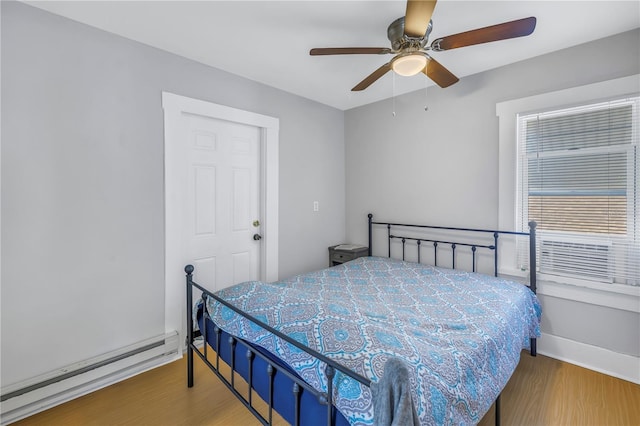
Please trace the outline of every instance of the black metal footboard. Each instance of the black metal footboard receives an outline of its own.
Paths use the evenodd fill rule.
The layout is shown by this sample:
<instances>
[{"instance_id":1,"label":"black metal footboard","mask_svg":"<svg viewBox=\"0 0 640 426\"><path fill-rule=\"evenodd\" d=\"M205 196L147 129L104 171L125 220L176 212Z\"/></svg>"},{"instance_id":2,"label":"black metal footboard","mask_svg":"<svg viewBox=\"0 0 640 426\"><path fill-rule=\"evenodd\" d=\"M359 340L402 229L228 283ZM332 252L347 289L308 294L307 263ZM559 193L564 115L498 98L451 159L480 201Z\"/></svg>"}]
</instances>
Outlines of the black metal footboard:
<instances>
[{"instance_id":1,"label":"black metal footboard","mask_svg":"<svg viewBox=\"0 0 640 426\"><path fill-rule=\"evenodd\" d=\"M287 378L291 383L291 412L287 414L278 411L290 424L299 425L303 406L302 402L306 393L306 401L310 401L310 394L320 407L325 407L326 425L344 424L346 420L338 413L333 400L333 379L337 370L365 385L370 386L370 381L267 325L225 301L193 281L193 265L185 266L187 290L187 370L188 387L192 387L194 382L193 362L195 353L206 364L227 387L263 424L272 424L274 408L278 408L274 402L274 384L278 376ZM222 337L223 331L215 325L213 330L207 330L207 322L203 318L201 333L205 340L202 352L196 345L194 341L195 336L193 316L193 291L194 287L202 291L202 299L205 304L208 297L213 299L287 342L308 353L324 363L327 380L327 392L319 392L308 384L295 373L254 346L241 339L227 335L226 343ZM255 364L265 368L268 382L266 389L254 387L254 378L257 373ZM268 407L266 416L255 408L252 394L255 390ZM249 389L246 397L238 391L235 381L236 372L245 379ZM211 362L208 355L207 337L214 336L213 348L215 352L215 361ZM226 362L231 372L229 379L220 372L220 361ZM317 411L314 406L310 409Z\"/></svg>"}]
</instances>

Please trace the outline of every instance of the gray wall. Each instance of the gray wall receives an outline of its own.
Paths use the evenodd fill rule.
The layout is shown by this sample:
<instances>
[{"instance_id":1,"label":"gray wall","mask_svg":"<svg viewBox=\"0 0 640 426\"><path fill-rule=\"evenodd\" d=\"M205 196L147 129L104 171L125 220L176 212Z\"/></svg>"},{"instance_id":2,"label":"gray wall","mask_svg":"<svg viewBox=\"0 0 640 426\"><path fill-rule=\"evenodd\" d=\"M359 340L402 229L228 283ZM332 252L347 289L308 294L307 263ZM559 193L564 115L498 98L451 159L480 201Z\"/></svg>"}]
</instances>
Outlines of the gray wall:
<instances>
[{"instance_id":1,"label":"gray wall","mask_svg":"<svg viewBox=\"0 0 640 426\"><path fill-rule=\"evenodd\" d=\"M459 83L446 89L429 88L427 95L422 91L396 97L394 117L391 99L347 111L345 121L347 200L346 209L347 237L349 241L366 243L366 214L371 212L380 220L387 220L447 225L494 228L498 226L498 121L495 103L640 73L640 30L636 30L460 79ZM546 296L540 296L544 310L542 326L543 332L611 350L623 354L640 357L640 314ZM437 58L446 65L446 52Z\"/></svg>"},{"instance_id":2,"label":"gray wall","mask_svg":"<svg viewBox=\"0 0 640 426\"><path fill-rule=\"evenodd\" d=\"M281 277L323 267L327 264L327 246L343 241L345 233L344 116L343 112L51 14L20 3L2 1L2 306L2 349L1 380L5 385L164 333L164 262L163 115L160 92L166 91L280 118L280 213L279 268ZM314 214L312 202L318 200L321 210Z\"/></svg>"}]
</instances>

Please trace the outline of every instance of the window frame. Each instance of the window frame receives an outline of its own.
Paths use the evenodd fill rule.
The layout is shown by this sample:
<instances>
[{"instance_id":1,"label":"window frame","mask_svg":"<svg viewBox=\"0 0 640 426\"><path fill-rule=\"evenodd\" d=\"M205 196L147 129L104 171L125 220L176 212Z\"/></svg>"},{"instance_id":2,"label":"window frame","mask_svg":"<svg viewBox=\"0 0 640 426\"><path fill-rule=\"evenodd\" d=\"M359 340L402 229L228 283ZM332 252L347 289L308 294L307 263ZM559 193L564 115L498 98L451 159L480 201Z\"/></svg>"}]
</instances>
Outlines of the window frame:
<instances>
[{"instance_id":1,"label":"window frame","mask_svg":"<svg viewBox=\"0 0 640 426\"><path fill-rule=\"evenodd\" d=\"M562 158L564 165L575 160L578 165L586 157L598 156L598 163L602 155L611 154L618 155L619 166L625 169L625 210L626 214L624 232L616 233L597 232L597 228L608 223L586 223L587 229L543 229L538 223L539 263L539 274L543 279L548 274L555 280L571 283L583 280L604 284L612 284L616 278L625 282L617 282L627 285L637 285L638 279L633 280L633 265L629 263L629 254L640 241L637 222L640 208L638 201L638 184L636 180L638 173L638 110L640 106L640 96L626 96L605 102L588 102L573 108L554 108L529 114L517 114L517 166L516 229L523 230L528 220L537 216L531 214L530 160ZM531 152L527 129L530 123L540 120L563 118L573 121L580 115L606 111L621 107L630 107L631 132L627 143L611 145L567 148L555 144L539 152ZM564 188L569 194L577 189L581 182L593 182L587 173L584 179L556 182L553 177L545 182L555 188L560 184L578 185ZM579 247L579 258L570 260L567 246ZM564 216L547 218L550 226L569 218ZM554 255L545 256L550 250L557 250L558 260L554 261ZM552 245L543 250L543 240L547 240ZM555 177L553 159L549 171ZM556 125L563 126L565 122L556 120ZM533 184L540 184L537 177ZM605 253L600 250L609 246ZM629 278L636 284L629 284ZM615 178L608 174L607 179Z\"/></svg>"},{"instance_id":2,"label":"window frame","mask_svg":"<svg viewBox=\"0 0 640 426\"><path fill-rule=\"evenodd\" d=\"M516 229L517 223L516 217L517 159L517 116L547 110L556 110L594 103L603 102L624 97L632 97L640 95L640 74L571 88L497 103L496 109L499 125L499 152L498 189L499 193L498 224L500 229ZM578 280L565 280L561 278L544 276L540 278L539 293L605 306L640 312L640 287L621 284L607 284ZM506 275L517 277L527 276L527 272L518 268L516 252L516 241L503 241L501 247L500 268Z\"/></svg>"}]
</instances>

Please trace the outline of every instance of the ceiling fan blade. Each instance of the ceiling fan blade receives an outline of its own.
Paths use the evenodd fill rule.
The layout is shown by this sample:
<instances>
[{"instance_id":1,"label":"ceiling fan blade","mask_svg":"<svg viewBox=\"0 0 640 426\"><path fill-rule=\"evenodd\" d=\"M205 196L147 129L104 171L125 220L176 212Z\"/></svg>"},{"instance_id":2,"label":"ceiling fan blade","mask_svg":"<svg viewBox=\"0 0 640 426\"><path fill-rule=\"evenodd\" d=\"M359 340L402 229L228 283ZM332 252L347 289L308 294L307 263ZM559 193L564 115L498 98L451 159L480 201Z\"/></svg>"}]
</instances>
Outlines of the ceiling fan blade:
<instances>
[{"instance_id":1,"label":"ceiling fan blade","mask_svg":"<svg viewBox=\"0 0 640 426\"><path fill-rule=\"evenodd\" d=\"M431 44L431 49L435 51L442 51L484 43L525 36L529 35L534 31L536 24L536 17L529 17L522 19L503 23L478 29L460 33L437 39Z\"/></svg>"},{"instance_id":2,"label":"ceiling fan blade","mask_svg":"<svg viewBox=\"0 0 640 426\"><path fill-rule=\"evenodd\" d=\"M459 79L447 69L438 62L429 56L428 57L428 61L426 66L423 71L427 76L442 88L445 88L459 81Z\"/></svg>"},{"instance_id":3,"label":"ceiling fan blade","mask_svg":"<svg viewBox=\"0 0 640 426\"><path fill-rule=\"evenodd\" d=\"M405 15L404 34L409 37L420 38L424 36L426 32L437 1L435 0L428 1L424 0L408 0Z\"/></svg>"},{"instance_id":4,"label":"ceiling fan blade","mask_svg":"<svg viewBox=\"0 0 640 426\"><path fill-rule=\"evenodd\" d=\"M358 48L352 47L347 47L345 48L315 48L311 49L309 53L313 56L318 55L330 55L353 54L383 54L392 53L391 49L387 48L367 47Z\"/></svg>"},{"instance_id":5,"label":"ceiling fan blade","mask_svg":"<svg viewBox=\"0 0 640 426\"><path fill-rule=\"evenodd\" d=\"M355 91L361 91L365 89L380 78L389 71L391 70L390 62L385 64L368 76L357 85L350 90Z\"/></svg>"}]
</instances>

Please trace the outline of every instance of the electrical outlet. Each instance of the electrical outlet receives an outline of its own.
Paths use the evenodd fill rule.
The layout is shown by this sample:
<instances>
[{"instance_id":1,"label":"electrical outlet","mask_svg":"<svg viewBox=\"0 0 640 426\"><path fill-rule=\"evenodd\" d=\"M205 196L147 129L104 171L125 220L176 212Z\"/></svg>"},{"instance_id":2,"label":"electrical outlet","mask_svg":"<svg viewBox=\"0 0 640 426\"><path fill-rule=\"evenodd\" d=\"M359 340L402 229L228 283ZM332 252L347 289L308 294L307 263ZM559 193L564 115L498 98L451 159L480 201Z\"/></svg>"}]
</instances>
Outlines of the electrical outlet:
<instances>
[{"instance_id":1,"label":"electrical outlet","mask_svg":"<svg viewBox=\"0 0 640 426\"><path fill-rule=\"evenodd\" d=\"M313 204L313 210L314 212L318 212L319 210L319 203L318 201L314 201Z\"/></svg>"}]
</instances>

